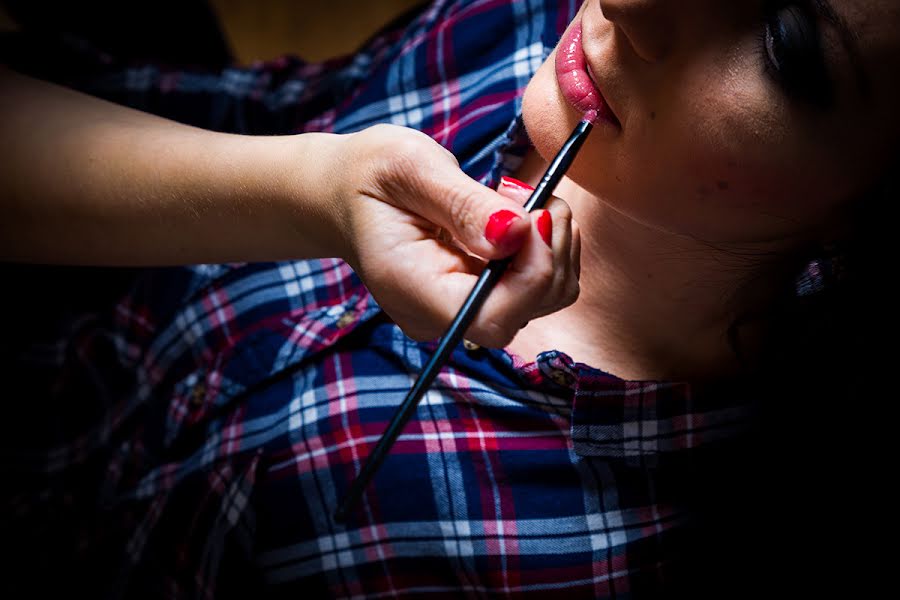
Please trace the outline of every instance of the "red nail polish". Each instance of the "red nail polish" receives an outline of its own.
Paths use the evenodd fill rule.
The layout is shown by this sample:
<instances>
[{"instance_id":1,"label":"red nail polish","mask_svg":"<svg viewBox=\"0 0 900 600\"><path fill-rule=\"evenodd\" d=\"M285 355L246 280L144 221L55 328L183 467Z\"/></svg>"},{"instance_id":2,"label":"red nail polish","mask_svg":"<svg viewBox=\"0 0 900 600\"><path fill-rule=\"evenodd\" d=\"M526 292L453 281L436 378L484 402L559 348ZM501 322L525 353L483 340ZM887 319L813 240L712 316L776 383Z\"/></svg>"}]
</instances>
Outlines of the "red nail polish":
<instances>
[{"instance_id":1,"label":"red nail polish","mask_svg":"<svg viewBox=\"0 0 900 600\"><path fill-rule=\"evenodd\" d=\"M516 213L508 210L500 210L491 215L485 229L484 235L487 240L495 246L499 246L503 245L504 239L512 223L516 220L520 218Z\"/></svg>"},{"instance_id":2,"label":"red nail polish","mask_svg":"<svg viewBox=\"0 0 900 600\"><path fill-rule=\"evenodd\" d=\"M549 211L545 211L538 217L536 225L542 238L547 245L547 246L552 248L552 218Z\"/></svg>"},{"instance_id":3,"label":"red nail polish","mask_svg":"<svg viewBox=\"0 0 900 600\"><path fill-rule=\"evenodd\" d=\"M501 185L506 186L512 188L525 190L529 191L533 191L535 188L517 179L506 176L502 176L501 179Z\"/></svg>"}]
</instances>

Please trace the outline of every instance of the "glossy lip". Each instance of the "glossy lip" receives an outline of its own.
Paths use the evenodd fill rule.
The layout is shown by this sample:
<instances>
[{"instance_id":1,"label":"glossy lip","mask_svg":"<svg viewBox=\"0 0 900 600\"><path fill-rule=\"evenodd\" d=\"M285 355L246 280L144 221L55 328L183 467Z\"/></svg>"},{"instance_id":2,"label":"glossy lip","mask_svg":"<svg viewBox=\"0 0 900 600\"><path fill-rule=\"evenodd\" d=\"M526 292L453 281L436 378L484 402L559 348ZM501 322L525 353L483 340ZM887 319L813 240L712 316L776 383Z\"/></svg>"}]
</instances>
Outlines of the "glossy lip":
<instances>
[{"instance_id":1,"label":"glossy lip","mask_svg":"<svg viewBox=\"0 0 900 600\"><path fill-rule=\"evenodd\" d=\"M621 128L621 123L611 109L589 73L582 45L582 27L580 21L573 24L564 35L557 49L555 64L558 84L566 100L576 109L583 114L590 114L595 111L599 119Z\"/></svg>"}]
</instances>

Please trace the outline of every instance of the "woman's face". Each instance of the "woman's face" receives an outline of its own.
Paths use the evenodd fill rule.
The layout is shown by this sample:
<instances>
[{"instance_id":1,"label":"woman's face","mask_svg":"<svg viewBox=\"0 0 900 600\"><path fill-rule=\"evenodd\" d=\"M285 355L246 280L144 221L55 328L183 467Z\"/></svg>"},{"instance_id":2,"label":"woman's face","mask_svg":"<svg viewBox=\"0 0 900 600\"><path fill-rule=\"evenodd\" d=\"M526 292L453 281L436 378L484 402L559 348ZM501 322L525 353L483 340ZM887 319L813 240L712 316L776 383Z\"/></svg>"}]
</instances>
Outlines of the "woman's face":
<instances>
[{"instance_id":1,"label":"woman's face","mask_svg":"<svg viewBox=\"0 0 900 600\"><path fill-rule=\"evenodd\" d=\"M553 156L582 115L559 85L580 73L559 76L556 57L580 26L586 69L615 118L598 123L569 173L569 178L620 212L653 228L714 243L788 242L821 235L837 221L840 205L872 184L898 149L900 38L900 3L895 0L825 0L766 2L754 0L586 0L560 44L531 81L524 96L524 121L537 150L546 158Z\"/></svg>"}]
</instances>

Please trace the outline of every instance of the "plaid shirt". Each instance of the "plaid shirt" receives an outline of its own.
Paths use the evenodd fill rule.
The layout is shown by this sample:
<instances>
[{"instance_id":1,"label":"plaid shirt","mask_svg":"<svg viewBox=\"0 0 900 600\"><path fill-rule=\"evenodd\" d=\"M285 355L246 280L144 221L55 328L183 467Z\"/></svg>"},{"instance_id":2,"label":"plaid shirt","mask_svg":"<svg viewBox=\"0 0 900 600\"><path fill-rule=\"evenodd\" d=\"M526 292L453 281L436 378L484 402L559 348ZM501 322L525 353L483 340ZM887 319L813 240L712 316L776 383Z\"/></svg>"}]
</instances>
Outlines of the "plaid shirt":
<instances>
[{"instance_id":1,"label":"plaid shirt","mask_svg":"<svg viewBox=\"0 0 900 600\"><path fill-rule=\"evenodd\" d=\"M15 351L16 374L27 383L28 418L47 427L14 433L3 464L20 482L7 498L5 531L21 540L21 573L42 572L44 564L112 596L228 597L268 595L303 597L486 596L567 594L571 597L655 597L663 594L690 529L691 509L682 484L698 451L739 434L747 411L736 395L702 395L684 383L624 381L549 348L533 362L497 349L456 349L346 524L335 523L330 516L436 344L412 342L385 316L353 271L337 258L267 264L235 264L127 271L116 301L62 314L45 336L25 320L30 344ZM76 76L69 69L60 78L98 95L196 125L242 133L351 132L383 121L421 129L454 153L467 173L489 186L518 165L528 145L519 117L523 90L578 8L576 1L440 0L402 25L383 31L353 56L314 65L290 57L214 74L100 63ZM77 271L78 281L108 279L114 271ZM48 286L62 286L58 268L38 276Z\"/></svg>"}]
</instances>

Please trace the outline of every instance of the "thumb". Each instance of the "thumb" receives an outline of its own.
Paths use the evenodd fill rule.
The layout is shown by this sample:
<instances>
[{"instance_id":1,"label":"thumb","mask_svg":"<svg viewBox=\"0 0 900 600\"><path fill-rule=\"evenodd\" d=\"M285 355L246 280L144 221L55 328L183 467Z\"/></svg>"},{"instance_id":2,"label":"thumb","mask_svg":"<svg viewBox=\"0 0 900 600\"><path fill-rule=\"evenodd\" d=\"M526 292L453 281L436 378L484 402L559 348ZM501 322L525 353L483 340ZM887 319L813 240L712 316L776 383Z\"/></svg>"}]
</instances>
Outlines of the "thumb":
<instances>
[{"instance_id":1,"label":"thumb","mask_svg":"<svg viewBox=\"0 0 900 600\"><path fill-rule=\"evenodd\" d=\"M514 189L501 185L499 191L492 190L470 179L460 172L464 179L434 191L434 196L440 203L436 208L435 221L447 230L473 253L486 259L504 258L517 252L529 237L531 228L530 217L523 207L531 192L524 188Z\"/></svg>"},{"instance_id":2,"label":"thumb","mask_svg":"<svg viewBox=\"0 0 900 600\"><path fill-rule=\"evenodd\" d=\"M472 253L489 260L508 257L518 251L529 237L531 228L530 217L523 207L529 193L523 190L518 193L499 193L477 182L464 173L449 152L443 151L440 157L432 155L430 161L420 155L418 161L420 167L416 172L401 174L407 185L396 186L390 201L411 212L419 215L446 230Z\"/></svg>"}]
</instances>

